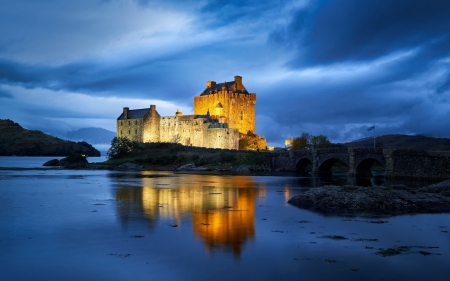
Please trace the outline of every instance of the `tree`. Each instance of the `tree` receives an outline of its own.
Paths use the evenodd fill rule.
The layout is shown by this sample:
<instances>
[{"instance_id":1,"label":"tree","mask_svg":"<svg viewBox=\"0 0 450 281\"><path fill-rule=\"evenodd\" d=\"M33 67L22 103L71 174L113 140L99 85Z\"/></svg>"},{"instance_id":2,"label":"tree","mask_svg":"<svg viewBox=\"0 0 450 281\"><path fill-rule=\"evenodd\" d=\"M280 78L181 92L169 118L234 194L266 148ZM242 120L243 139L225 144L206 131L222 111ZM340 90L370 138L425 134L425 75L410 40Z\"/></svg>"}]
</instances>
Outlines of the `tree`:
<instances>
[{"instance_id":1,"label":"tree","mask_svg":"<svg viewBox=\"0 0 450 281\"><path fill-rule=\"evenodd\" d=\"M316 136L312 136L311 139L311 145L315 146L317 148L327 148L331 146L331 142L329 140L327 136L323 135L320 135Z\"/></svg>"},{"instance_id":2,"label":"tree","mask_svg":"<svg viewBox=\"0 0 450 281\"><path fill-rule=\"evenodd\" d=\"M114 137L111 142L111 146L109 150L107 151L107 155L108 159L115 159L127 156L131 152L135 150L140 149L141 146L139 142L136 141L132 141L127 138L119 137Z\"/></svg>"},{"instance_id":3,"label":"tree","mask_svg":"<svg viewBox=\"0 0 450 281\"><path fill-rule=\"evenodd\" d=\"M332 146L332 145L327 136L323 135L320 135L314 136L307 133L303 132L301 136L293 138L291 140L292 149L303 149L308 148L312 145L317 148L327 148Z\"/></svg>"},{"instance_id":4,"label":"tree","mask_svg":"<svg viewBox=\"0 0 450 281\"><path fill-rule=\"evenodd\" d=\"M297 137L291 139L291 143L292 149L304 149L308 147L311 143L311 135L310 135L307 133L303 132L301 136Z\"/></svg>"}]
</instances>

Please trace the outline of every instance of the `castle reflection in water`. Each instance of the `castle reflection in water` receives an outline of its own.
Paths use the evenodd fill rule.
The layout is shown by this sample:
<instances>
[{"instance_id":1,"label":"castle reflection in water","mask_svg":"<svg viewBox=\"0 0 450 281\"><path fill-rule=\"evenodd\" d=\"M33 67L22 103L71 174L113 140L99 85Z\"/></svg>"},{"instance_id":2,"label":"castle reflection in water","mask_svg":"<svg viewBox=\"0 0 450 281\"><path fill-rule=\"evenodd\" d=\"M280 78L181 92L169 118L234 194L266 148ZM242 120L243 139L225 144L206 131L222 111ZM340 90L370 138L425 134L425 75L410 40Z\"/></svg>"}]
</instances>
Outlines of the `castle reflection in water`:
<instances>
[{"instance_id":1,"label":"castle reflection in water","mask_svg":"<svg viewBox=\"0 0 450 281\"><path fill-rule=\"evenodd\" d=\"M191 216L194 232L204 243L208 252L215 247L233 251L235 257L240 256L244 244L255 237L255 201L259 198L265 198L266 189L263 183L253 181L252 177L246 176L227 176L205 175L142 172L133 182L127 178L115 177L117 185L116 196L118 203L118 212L122 220L127 221L131 216L142 213L153 228L156 219L174 220L178 225L182 224L182 218Z\"/></svg>"}]
</instances>

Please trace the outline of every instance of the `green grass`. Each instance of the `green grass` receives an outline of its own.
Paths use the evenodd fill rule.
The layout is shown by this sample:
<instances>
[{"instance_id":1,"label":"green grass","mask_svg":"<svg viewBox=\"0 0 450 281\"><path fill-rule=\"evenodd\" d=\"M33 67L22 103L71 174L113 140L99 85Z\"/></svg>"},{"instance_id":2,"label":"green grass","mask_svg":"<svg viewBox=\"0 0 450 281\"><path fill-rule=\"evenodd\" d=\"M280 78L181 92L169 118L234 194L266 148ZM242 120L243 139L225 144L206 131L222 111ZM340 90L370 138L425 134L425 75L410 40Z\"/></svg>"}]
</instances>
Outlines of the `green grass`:
<instances>
[{"instance_id":1,"label":"green grass","mask_svg":"<svg viewBox=\"0 0 450 281\"><path fill-rule=\"evenodd\" d=\"M238 151L214 149L190 149L179 144L165 143L147 143L139 146L122 157L109 160L99 164L104 165L118 165L129 162L144 166L174 166L192 163L196 166L203 166L213 168L226 169L236 165L261 165L266 163L266 158L264 154L252 151Z\"/></svg>"}]
</instances>

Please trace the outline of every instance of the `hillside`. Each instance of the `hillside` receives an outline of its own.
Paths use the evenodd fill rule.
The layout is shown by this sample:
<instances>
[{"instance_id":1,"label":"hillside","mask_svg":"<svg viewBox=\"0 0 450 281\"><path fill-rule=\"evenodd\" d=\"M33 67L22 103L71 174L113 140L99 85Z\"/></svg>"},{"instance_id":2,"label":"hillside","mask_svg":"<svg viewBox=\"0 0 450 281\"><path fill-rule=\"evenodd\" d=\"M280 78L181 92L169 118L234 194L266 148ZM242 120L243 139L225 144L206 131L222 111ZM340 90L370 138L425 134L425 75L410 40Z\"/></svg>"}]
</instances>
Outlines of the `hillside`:
<instances>
[{"instance_id":1,"label":"hillside","mask_svg":"<svg viewBox=\"0 0 450 281\"><path fill-rule=\"evenodd\" d=\"M22 156L67 156L73 154L84 154L88 156L100 156L100 152L86 142L79 142L65 141L46 134L40 131L34 130L28 130L23 128L18 124L8 119L4 120L0 120L0 156L9 156L13 155Z\"/></svg>"},{"instance_id":2,"label":"hillside","mask_svg":"<svg viewBox=\"0 0 450 281\"><path fill-rule=\"evenodd\" d=\"M420 135L386 135L382 136L376 137L376 147L390 148L413 149L433 150L444 151L450 151L450 139L446 138L436 138ZM369 138L361 140L347 143L343 144L348 147L373 147L373 138Z\"/></svg>"},{"instance_id":3,"label":"hillside","mask_svg":"<svg viewBox=\"0 0 450 281\"><path fill-rule=\"evenodd\" d=\"M83 128L73 131L67 132L66 135L67 138L74 141L83 141L94 144L110 144L112 139L116 136L116 133L102 128L95 128L89 127L91 128Z\"/></svg>"}]
</instances>

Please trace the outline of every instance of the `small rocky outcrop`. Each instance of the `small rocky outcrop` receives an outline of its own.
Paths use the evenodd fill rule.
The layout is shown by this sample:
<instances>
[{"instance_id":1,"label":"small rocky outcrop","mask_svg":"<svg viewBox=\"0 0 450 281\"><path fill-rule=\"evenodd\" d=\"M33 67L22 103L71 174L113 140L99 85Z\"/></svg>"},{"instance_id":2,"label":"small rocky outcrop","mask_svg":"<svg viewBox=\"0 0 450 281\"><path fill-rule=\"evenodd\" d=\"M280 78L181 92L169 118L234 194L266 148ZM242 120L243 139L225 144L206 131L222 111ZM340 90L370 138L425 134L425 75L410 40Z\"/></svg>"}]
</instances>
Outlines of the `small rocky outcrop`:
<instances>
[{"instance_id":1,"label":"small rocky outcrop","mask_svg":"<svg viewBox=\"0 0 450 281\"><path fill-rule=\"evenodd\" d=\"M409 190L396 190L383 187L337 186L325 186L318 188L313 188L300 195L292 198L287 202L298 207L331 214L353 214L373 216L374 215L394 215L410 213L421 213L450 212L450 179L441 183L417 189Z\"/></svg>"},{"instance_id":2,"label":"small rocky outcrop","mask_svg":"<svg viewBox=\"0 0 450 281\"><path fill-rule=\"evenodd\" d=\"M139 165L127 162L117 166L116 168L115 166L115 170L142 170L143 167Z\"/></svg>"},{"instance_id":3,"label":"small rocky outcrop","mask_svg":"<svg viewBox=\"0 0 450 281\"><path fill-rule=\"evenodd\" d=\"M270 168L265 165L238 165L240 166L235 166L231 167L231 171L236 172L242 173L255 172L270 172L271 170Z\"/></svg>"},{"instance_id":4,"label":"small rocky outcrop","mask_svg":"<svg viewBox=\"0 0 450 281\"><path fill-rule=\"evenodd\" d=\"M43 166L61 166L60 164L60 160L56 159L51 159L53 160L50 160L44 163Z\"/></svg>"},{"instance_id":5,"label":"small rocky outcrop","mask_svg":"<svg viewBox=\"0 0 450 281\"><path fill-rule=\"evenodd\" d=\"M189 163L177 167L176 170L179 171L208 171L211 169L204 167L196 167L194 163Z\"/></svg>"},{"instance_id":6,"label":"small rocky outcrop","mask_svg":"<svg viewBox=\"0 0 450 281\"><path fill-rule=\"evenodd\" d=\"M43 166L61 166L65 167L76 166L83 166L87 164L88 164L87 158L81 155L70 155L60 160L56 159L53 159L48 161L43 164Z\"/></svg>"}]
</instances>

